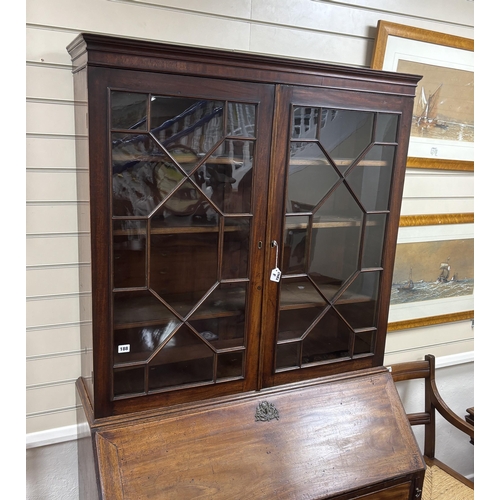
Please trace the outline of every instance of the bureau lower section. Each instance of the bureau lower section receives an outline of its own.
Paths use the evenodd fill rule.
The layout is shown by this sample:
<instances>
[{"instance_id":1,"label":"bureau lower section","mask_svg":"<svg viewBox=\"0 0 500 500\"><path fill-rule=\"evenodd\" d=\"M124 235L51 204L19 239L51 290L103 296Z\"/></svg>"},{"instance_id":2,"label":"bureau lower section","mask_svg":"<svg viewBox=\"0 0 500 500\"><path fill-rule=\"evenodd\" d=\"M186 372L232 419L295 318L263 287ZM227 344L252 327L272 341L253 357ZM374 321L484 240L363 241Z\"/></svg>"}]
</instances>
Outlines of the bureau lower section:
<instances>
[{"instance_id":1,"label":"bureau lower section","mask_svg":"<svg viewBox=\"0 0 500 500\"><path fill-rule=\"evenodd\" d=\"M80 440L80 490L85 500L102 499L125 500L156 499L202 499L233 500L272 498L278 500L305 499L420 499L425 466L391 377L385 369L372 369L367 371L322 381L210 401L154 412L94 420L83 383L77 383L89 436Z\"/></svg>"}]
</instances>

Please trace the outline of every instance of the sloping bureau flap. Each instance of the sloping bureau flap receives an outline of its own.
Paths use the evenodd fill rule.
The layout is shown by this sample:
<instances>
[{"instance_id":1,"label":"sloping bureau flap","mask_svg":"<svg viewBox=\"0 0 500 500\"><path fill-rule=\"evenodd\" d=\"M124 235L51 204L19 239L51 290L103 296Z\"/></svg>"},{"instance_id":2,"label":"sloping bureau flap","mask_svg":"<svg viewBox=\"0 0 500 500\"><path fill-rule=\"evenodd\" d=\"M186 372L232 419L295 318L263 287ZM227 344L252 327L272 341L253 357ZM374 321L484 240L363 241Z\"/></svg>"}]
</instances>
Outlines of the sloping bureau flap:
<instances>
[{"instance_id":1,"label":"sloping bureau flap","mask_svg":"<svg viewBox=\"0 0 500 500\"><path fill-rule=\"evenodd\" d=\"M380 372L287 391L260 394L245 400L211 406L149 421L141 421L97 431L95 435L103 498L116 500L217 498L222 499L302 499L323 498L408 475L424 469L422 458L389 373Z\"/></svg>"}]
</instances>

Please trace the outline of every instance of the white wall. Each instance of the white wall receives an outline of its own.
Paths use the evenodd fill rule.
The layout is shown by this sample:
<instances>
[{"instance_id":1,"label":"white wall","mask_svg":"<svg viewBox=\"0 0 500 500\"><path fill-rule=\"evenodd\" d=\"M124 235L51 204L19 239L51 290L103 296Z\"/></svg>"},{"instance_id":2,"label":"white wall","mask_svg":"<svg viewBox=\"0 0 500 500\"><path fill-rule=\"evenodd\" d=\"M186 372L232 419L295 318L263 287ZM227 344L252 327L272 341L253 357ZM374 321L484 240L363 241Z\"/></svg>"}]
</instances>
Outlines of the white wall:
<instances>
[{"instance_id":1,"label":"white wall","mask_svg":"<svg viewBox=\"0 0 500 500\"><path fill-rule=\"evenodd\" d=\"M77 198L76 187L74 109L71 62L65 47L82 31L259 53L367 67L370 63L377 22L381 19L470 38L474 37L473 2L465 0L398 0L356 0L238 0L28 0L26 4L26 309L26 431L31 445L48 433L58 442L60 434L74 435L76 420L74 383L80 372L80 329L89 325L79 317L79 301L89 299L90 283L79 281L79 268L90 263L78 259L77 240L89 234L77 227L77 209L88 201ZM408 171L403 203L403 214L442 213L461 213L473 211L474 174L465 172L430 172ZM411 359L420 359L428 352L440 356L472 352L474 348L470 322L459 323L389 333L385 364ZM53 498L33 491L39 465L51 463L51 455L43 448L30 448L28 466L29 499ZM436 182L449 186L444 194L424 187ZM461 365L470 381L473 367ZM75 445L70 441L59 447L71 449ZM61 498L71 500L68 491ZM457 403L471 405L468 400Z\"/></svg>"}]
</instances>

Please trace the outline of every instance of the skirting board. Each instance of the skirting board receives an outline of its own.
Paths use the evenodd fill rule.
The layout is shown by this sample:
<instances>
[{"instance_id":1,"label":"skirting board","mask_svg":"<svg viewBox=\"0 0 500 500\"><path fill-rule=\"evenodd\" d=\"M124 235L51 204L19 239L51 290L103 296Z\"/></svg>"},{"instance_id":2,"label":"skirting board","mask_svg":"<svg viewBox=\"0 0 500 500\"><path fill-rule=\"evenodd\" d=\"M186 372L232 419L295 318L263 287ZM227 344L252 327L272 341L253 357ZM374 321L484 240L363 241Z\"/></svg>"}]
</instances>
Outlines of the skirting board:
<instances>
[{"instance_id":1,"label":"skirting board","mask_svg":"<svg viewBox=\"0 0 500 500\"><path fill-rule=\"evenodd\" d=\"M69 426L56 428L43 431L26 434L26 449L33 448L61 443L69 441L76 440L78 435L78 426L77 424ZM436 358L436 369L468 363L474 362L474 351L462 353Z\"/></svg>"}]
</instances>

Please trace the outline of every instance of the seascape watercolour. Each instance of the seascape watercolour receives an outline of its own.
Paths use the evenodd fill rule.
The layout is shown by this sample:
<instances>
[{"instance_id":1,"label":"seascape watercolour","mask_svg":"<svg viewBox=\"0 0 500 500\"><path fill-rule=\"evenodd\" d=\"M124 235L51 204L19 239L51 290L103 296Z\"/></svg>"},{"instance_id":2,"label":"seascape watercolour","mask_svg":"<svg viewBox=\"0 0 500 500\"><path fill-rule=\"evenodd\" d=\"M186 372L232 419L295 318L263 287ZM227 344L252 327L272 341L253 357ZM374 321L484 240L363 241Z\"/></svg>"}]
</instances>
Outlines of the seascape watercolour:
<instances>
[{"instance_id":1,"label":"seascape watercolour","mask_svg":"<svg viewBox=\"0 0 500 500\"><path fill-rule=\"evenodd\" d=\"M389 318L389 322L407 321L429 317L460 313L474 309L474 223L456 224L404 227L399 228L398 240L392 284Z\"/></svg>"}]
</instances>

